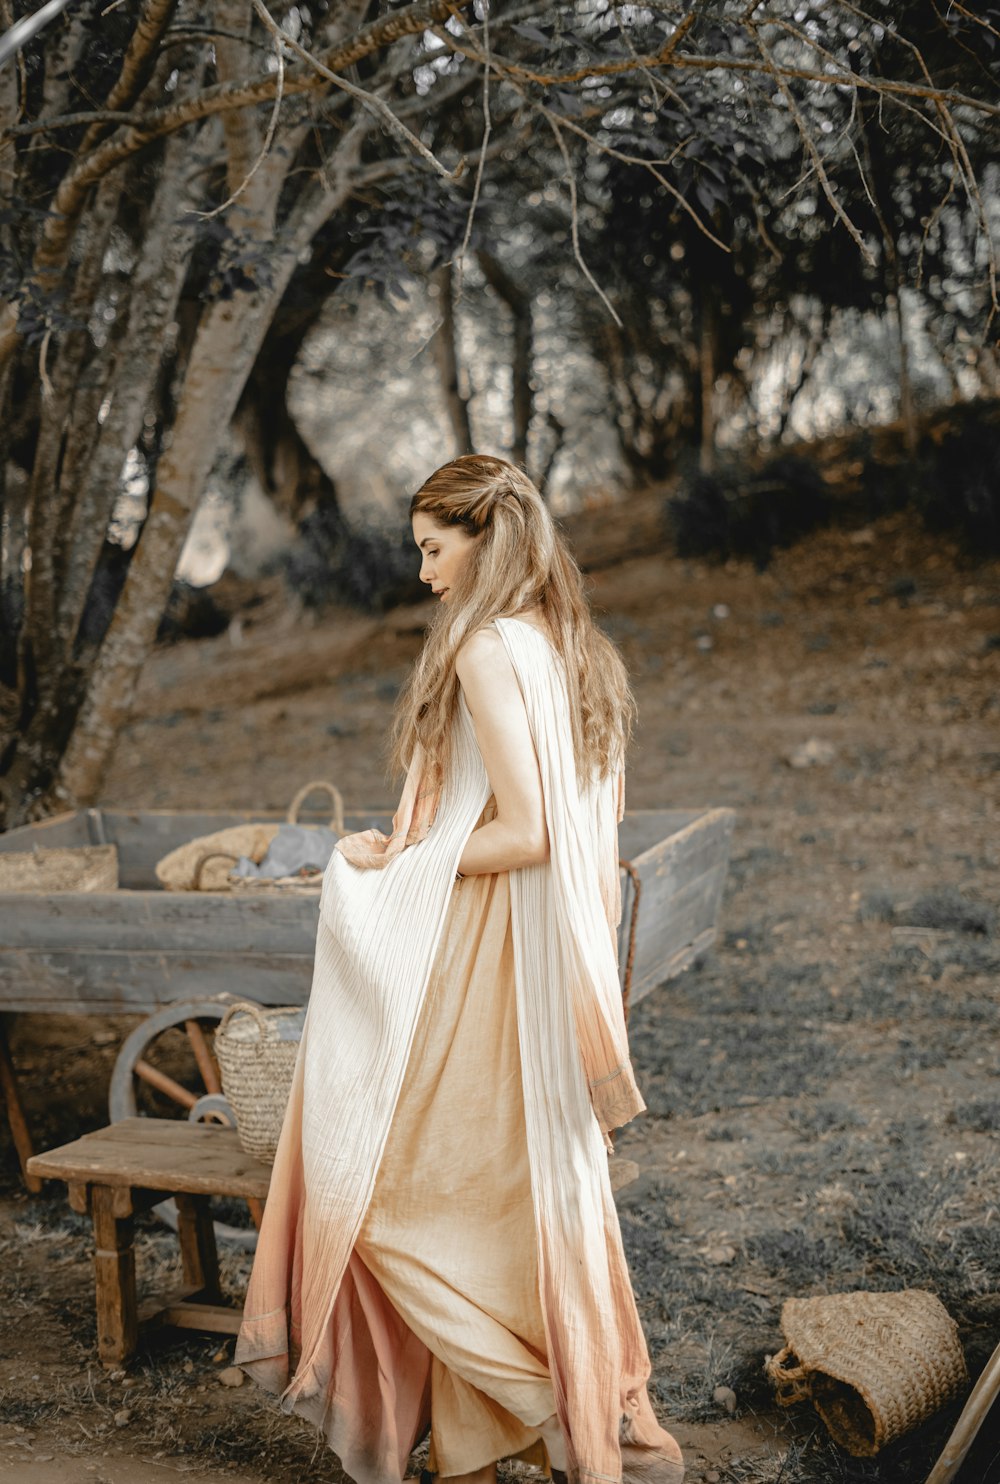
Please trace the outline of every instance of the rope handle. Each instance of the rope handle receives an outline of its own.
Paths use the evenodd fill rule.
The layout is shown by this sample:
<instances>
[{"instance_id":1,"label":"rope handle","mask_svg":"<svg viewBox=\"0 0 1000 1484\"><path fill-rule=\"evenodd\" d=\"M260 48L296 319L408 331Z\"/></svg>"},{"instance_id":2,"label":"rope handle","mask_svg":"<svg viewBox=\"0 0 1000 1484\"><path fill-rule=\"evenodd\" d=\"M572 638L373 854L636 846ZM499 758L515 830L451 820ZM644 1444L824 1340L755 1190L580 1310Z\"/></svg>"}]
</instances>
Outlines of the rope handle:
<instances>
[{"instance_id":1,"label":"rope handle","mask_svg":"<svg viewBox=\"0 0 1000 1484\"><path fill-rule=\"evenodd\" d=\"M230 1020L236 1012L246 1012L256 1021L259 1033L260 1042L278 1039L273 1027L265 1017L259 1003L249 1000L241 1000L227 1007L215 1032L216 1036L223 1035Z\"/></svg>"},{"instance_id":2,"label":"rope handle","mask_svg":"<svg viewBox=\"0 0 1000 1484\"><path fill-rule=\"evenodd\" d=\"M200 890L202 869L208 861L218 858L226 859L233 863L237 862L240 857L235 854L219 850L213 850L201 853L196 861L193 871L193 889Z\"/></svg>"},{"instance_id":3,"label":"rope handle","mask_svg":"<svg viewBox=\"0 0 1000 1484\"><path fill-rule=\"evenodd\" d=\"M766 1357L764 1365L765 1374L775 1387L775 1400L784 1408L812 1398L811 1372L799 1364L788 1364L794 1357L791 1347L787 1346L774 1355Z\"/></svg>"},{"instance_id":4,"label":"rope handle","mask_svg":"<svg viewBox=\"0 0 1000 1484\"><path fill-rule=\"evenodd\" d=\"M321 789L329 793L333 802L333 810L330 821L330 827L341 837L345 836L343 795L334 783L323 779L315 779L306 783L297 791L288 808L286 816L286 823L298 824L298 809L311 792L316 789Z\"/></svg>"},{"instance_id":5,"label":"rope handle","mask_svg":"<svg viewBox=\"0 0 1000 1484\"><path fill-rule=\"evenodd\" d=\"M631 861L619 858L619 866L627 871L633 883L633 898L630 915L629 942L623 986L623 1003L624 1017L627 1025L629 1015L631 986L636 944L638 909L641 892L641 883L638 871Z\"/></svg>"}]
</instances>

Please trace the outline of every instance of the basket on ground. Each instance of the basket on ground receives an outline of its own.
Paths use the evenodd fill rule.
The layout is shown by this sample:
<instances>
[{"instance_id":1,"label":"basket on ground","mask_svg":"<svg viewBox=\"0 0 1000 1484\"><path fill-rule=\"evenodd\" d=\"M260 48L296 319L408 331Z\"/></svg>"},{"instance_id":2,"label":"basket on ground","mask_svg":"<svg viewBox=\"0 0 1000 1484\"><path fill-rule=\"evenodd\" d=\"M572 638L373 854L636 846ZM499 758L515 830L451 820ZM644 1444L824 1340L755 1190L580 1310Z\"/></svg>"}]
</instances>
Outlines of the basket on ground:
<instances>
[{"instance_id":1,"label":"basket on ground","mask_svg":"<svg viewBox=\"0 0 1000 1484\"><path fill-rule=\"evenodd\" d=\"M246 1152L268 1162L273 1162L289 1095L305 1017L304 1006L283 1006L266 1009L249 1000L229 1005L214 1035L224 1094L235 1113L240 1144Z\"/></svg>"},{"instance_id":2,"label":"basket on ground","mask_svg":"<svg viewBox=\"0 0 1000 1484\"><path fill-rule=\"evenodd\" d=\"M775 1398L783 1406L810 1399L836 1442L855 1457L872 1457L890 1442L921 1423L954 1398L969 1381L956 1326L936 1295L914 1289L888 1293L861 1291L785 1300L780 1321L788 1345L765 1363L765 1371L777 1389Z\"/></svg>"}]
</instances>

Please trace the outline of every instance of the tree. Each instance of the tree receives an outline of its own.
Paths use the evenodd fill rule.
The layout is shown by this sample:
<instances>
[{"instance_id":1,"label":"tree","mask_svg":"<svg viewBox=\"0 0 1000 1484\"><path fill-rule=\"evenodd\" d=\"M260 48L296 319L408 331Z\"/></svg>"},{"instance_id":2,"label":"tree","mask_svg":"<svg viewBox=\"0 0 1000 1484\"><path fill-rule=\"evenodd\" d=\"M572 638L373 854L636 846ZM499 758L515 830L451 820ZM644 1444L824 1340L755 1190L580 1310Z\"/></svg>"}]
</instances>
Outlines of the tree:
<instances>
[{"instance_id":1,"label":"tree","mask_svg":"<svg viewBox=\"0 0 1000 1484\"><path fill-rule=\"evenodd\" d=\"M5 629L0 646L0 821L6 826L94 798L158 626L190 521L233 422L274 496L295 511L307 500L335 512L335 491L321 481L302 491L303 453L270 388L281 386L322 293L303 304L303 286L362 283L393 294L416 264L426 273L472 250L485 173L494 167L508 192L556 172L567 203L567 258L593 293L593 313L624 323L588 262L590 216L583 179L587 159L615 159L622 118L631 119L639 168L664 181L660 139L648 150L640 138L668 95L698 92L706 77L755 87L763 109L788 108L835 217L868 252L830 180L799 96L855 96L861 88L947 118L961 142L970 119L997 117L984 77L968 94L946 83L848 67L842 45L851 4L805 4L815 27L831 8L840 27L833 57L777 6L722 0L645 7L623 23L614 9L538 2L493 8L447 0L276 7L225 0L128 0L116 7L79 0L0 70L0 469L3 527L0 591ZM129 550L112 538L125 465L148 480L147 515ZM718 345L715 301L701 305L702 343ZM699 230L709 230L715 204L702 204ZM656 78L655 109L642 100ZM8 23L24 7L6 2Z\"/></svg>"}]
</instances>

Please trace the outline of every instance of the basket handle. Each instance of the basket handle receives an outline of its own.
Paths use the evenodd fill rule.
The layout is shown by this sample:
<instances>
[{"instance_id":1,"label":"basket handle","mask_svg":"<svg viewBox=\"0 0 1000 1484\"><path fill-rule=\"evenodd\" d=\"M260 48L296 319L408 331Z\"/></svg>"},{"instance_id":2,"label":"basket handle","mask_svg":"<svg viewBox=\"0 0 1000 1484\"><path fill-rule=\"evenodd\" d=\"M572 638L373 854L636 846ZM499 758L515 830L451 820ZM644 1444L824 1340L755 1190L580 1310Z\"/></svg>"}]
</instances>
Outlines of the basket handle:
<instances>
[{"instance_id":1,"label":"basket handle","mask_svg":"<svg viewBox=\"0 0 1000 1484\"><path fill-rule=\"evenodd\" d=\"M765 1374L775 1387L775 1399L782 1407L789 1407L799 1402L812 1399L811 1374L805 1367L797 1364L791 1365L787 1363L794 1356L791 1347L787 1346L776 1354L765 1358L764 1367Z\"/></svg>"},{"instance_id":2,"label":"basket handle","mask_svg":"<svg viewBox=\"0 0 1000 1484\"><path fill-rule=\"evenodd\" d=\"M234 1013L240 1011L250 1014L257 1024L261 1041L273 1039L271 1027L264 1016L260 1006L257 1002L250 1000L240 1000L227 1007L216 1030L215 1035L223 1033Z\"/></svg>"},{"instance_id":3,"label":"basket handle","mask_svg":"<svg viewBox=\"0 0 1000 1484\"><path fill-rule=\"evenodd\" d=\"M345 836L343 805L343 797L336 785L326 780L316 779L306 783L297 791L288 808L286 822L292 824L297 824L299 807L314 789L323 789L329 793L333 802L333 811L329 825L341 837Z\"/></svg>"},{"instance_id":4,"label":"basket handle","mask_svg":"<svg viewBox=\"0 0 1000 1484\"><path fill-rule=\"evenodd\" d=\"M234 863L238 861L239 857L228 852L217 850L213 850L200 854L196 861L193 872L193 888L197 890L201 889L201 877L202 869L208 861L218 858L224 858Z\"/></svg>"}]
</instances>

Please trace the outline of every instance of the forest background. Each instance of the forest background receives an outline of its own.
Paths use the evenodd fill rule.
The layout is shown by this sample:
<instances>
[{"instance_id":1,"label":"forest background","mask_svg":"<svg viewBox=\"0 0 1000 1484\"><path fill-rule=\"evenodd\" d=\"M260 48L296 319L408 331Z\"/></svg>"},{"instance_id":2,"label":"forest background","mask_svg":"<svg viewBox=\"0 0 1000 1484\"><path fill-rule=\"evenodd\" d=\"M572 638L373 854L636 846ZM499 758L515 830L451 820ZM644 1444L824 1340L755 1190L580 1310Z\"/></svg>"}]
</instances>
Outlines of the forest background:
<instances>
[{"instance_id":1,"label":"forest background","mask_svg":"<svg viewBox=\"0 0 1000 1484\"><path fill-rule=\"evenodd\" d=\"M161 3L69 4L26 40L9 30L0 88L4 170L0 179L0 470L3 510L0 610L0 816L8 826L94 795L179 576L203 585L226 561L225 545L201 534L214 507L258 506L244 572L282 561L298 599L386 604L414 587L400 549L402 495L454 450L499 447L527 466L561 512L682 471L690 452L703 476L834 428L901 420L905 458L917 458L922 409L996 394L997 10L928 1L870 8L843 1L642 6L517 4L488 11L451 4L297 6ZM926 500L996 540L982 492L943 490L931 475ZM799 529L823 516L823 487L807 479L762 520ZM735 502L702 482L691 515L703 542L720 545ZM879 472L887 503L920 481Z\"/></svg>"}]
</instances>

